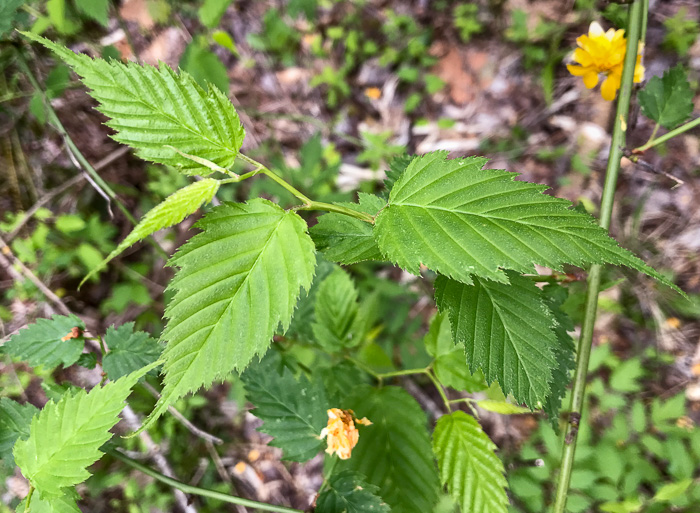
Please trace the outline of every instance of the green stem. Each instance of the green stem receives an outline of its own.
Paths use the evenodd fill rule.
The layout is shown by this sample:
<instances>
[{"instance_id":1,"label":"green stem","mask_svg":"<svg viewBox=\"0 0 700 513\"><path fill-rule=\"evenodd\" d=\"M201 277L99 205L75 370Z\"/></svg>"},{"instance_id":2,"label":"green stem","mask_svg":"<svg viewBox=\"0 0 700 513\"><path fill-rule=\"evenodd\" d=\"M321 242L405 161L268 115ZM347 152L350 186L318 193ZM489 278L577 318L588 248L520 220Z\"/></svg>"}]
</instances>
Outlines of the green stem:
<instances>
[{"instance_id":1,"label":"green stem","mask_svg":"<svg viewBox=\"0 0 700 513\"><path fill-rule=\"evenodd\" d=\"M634 154L642 153L651 148L663 143L672 138L694 128L700 124L700 117L699 117L663 135L656 139L651 140L642 146L636 148L631 152Z\"/></svg>"},{"instance_id":2,"label":"green stem","mask_svg":"<svg viewBox=\"0 0 700 513\"><path fill-rule=\"evenodd\" d=\"M115 458L123 462L145 474L167 485L180 490L185 493L206 497L229 503L236 504L251 508L255 508L259 510L284 513L304 513L300 510L282 506L277 506L246 499L215 491L193 486L164 475L130 458L113 448L106 448L105 452Z\"/></svg>"},{"instance_id":3,"label":"green stem","mask_svg":"<svg viewBox=\"0 0 700 513\"><path fill-rule=\"evenodd\" d=\"M30 510L30 505L33 494L35 490L36 489L32 486L31 486L26 497L25 507L24 509L24 513L28 513Z\"/></svg>"},{"instance_id":4,"label":"green stem","mask_svg":"<svg viewBox=\"0 0 700 513\"><path fill-rule=\"evenodd\" d=\"M426 368L420 368L418 369L407 369L396 371L389 372L385 373L379 373L374 375L379 379L385 379L394 377L411 375L422 374L427 374L428 372Z\"/></svg>"},{"instance_id":5,"label":"green stem","mask_svg":"<svg viewBox=\"0 0 700 513\"><path fill-rule=\"evenodd\" d=\"M574 459L579 423L584 402L587 373L591 350L601 278L602 266L593 264L589 273L583 323L577 353L577 362L573 384L570 411L570 420L564 439L560 470L553 509L553 513L564 513ZM625 139L625 130L633 86L634 71L643 18L643 0L634 0L629 9L626 52L621 82L620 96L618 100L600 212L599 226L609 229L614 201L615 190Z\"/></svg>"},{"instance_id":6,"label":"green stem","mask_svg":"<svg viewBox=\"0 0 700 513\"><path fill-rule=\"evenodd\" d=\"M238 181L248 177L251 173L256 174L260 173L264 174L276 182L305 204L293 208L293 210L318 210L338 213L362 220L374 225L374 217L367 213L363 212L359 212L343 206L321 202L313 201L278 175L262 164L247 156L239 153L238 157L242 160L256 167L253 172L240 176Z\"/></svg>"},{"instance_id":7,"label":"green stem","mask_svg":"<svg viewBox=\"0 0 700 513\"><path fill-rule=\"evenodd\" d=\"M652 132L648 140L645 144L644 146L648 145L654 141L660 127L660 123L656 123Z\"/></svg>"},{"instance_id":8,"label":"green stem","mask_svg":"<svg viewBox=\"0 0 700 513\"><path fill-rule=\"evenodd\" d=\"M443 401L448 412L452 411L450 403L448 399L442 386L430 370L426 370L425 374L427 375L434 385L441 397Z\"/></svg>"}]
</instances>

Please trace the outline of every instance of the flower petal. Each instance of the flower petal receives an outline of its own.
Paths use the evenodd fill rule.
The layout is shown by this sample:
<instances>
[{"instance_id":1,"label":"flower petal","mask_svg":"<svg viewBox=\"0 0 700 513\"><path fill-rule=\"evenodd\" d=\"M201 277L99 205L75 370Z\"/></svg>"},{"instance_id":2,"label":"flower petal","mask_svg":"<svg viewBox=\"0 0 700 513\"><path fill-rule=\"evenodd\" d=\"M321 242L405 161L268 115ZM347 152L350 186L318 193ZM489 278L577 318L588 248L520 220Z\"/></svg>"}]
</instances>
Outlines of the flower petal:
<instances>
[{"instance_id":1,"label":"flower petal","mask_svg":"<svg viewBox=\"0 0 700 513\"><path fill-rule=\"evenodd\" d=\"M601 87L601 94L604 100L609 101L613 101L615 98L618 90L620 86L621 77L617 74L611 73L604 81Z\"/></svg>"},{"instance_id":2,"label":"flower petal","mask_svg":"<svg viewBox=\"0 0 700 513\"><path fill-rule=\"evenodd\" d=\"M601 26L597 21L595 21L590 24L589 29L589 37L595 37L604 36L605 32Z\"/></svg>"},{"instance_id":3,"label":"flower petal","mask_svg":"<svg viewBox=\"0 0 700 513\"><path fill-rule=\"evenodd\" d=\"M597 85L599 79L598 75L599 74L594 71L591 71L583 75L584 86L585 85L589 90Z\"/></svg>"}]
</instances>

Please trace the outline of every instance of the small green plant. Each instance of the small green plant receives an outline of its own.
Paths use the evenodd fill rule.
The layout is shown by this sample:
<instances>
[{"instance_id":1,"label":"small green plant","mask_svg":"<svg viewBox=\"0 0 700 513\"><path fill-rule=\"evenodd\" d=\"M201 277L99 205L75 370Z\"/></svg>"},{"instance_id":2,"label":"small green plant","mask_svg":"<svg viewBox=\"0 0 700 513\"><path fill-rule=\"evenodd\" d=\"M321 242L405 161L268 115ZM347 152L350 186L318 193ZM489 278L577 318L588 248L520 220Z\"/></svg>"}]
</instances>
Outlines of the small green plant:
<instances>
[{"instance_id":1,"label":"small green plant","mask_svg":"<svg viewBox=\"0 0 700 513\"><path fill-rule=\"evenodd\" d=\"M699 21L687 18L688 13L686 8L680 8L675 15L665 20L664 25L667 31L663 42L663 47L669 50L674 51L682 57L686 56L690 48L695 42L700 32L700 26Z\"/></svg>"},{"instance_id":2,"label":"small green plant","mask_svg":"<svg viewBox=\"0 0 700 513\"><path fill-rule=\"evenodd\" d=\"M453 12L454 23L455 27L458 31L461 41L467 43L471 40L472 36L483 31L483 26L478 19L479 6L475 4L459 4L454 7Z\"/></svg>"},{"instance_id":3,"label":"small green plant","mask_svg":"<svg viewBox=\"0 0 700 513\"><path fill-rule=\"evenodd\" d=\"M262 29L260 33L254 34L250 34L248 38L248 43L255 49L267 52L276 58L278 62L285 66L290 66L294 65L301 38L299 32L286 21L282 13L276 9L270 9L265 14L262 21Z\"/></svg>"}]
</instances>

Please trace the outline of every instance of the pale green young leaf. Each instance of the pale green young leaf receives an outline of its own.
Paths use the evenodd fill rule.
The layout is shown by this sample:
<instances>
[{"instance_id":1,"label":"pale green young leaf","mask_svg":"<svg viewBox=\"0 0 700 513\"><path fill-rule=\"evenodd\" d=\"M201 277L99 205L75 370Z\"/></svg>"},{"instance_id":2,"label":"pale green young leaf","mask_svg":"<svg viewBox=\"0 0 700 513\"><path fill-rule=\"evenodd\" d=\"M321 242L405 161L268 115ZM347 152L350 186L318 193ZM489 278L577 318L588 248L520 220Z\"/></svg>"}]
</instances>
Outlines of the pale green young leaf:
<instances>
[{"instance_id":1,"label":"pale green young leaf","mask_svg":"<svg viewBox=\"0 0 700 513\"><path fill-rule=\"evenodd\" d=\"M168 288L176 293L164 312L168 321L161 338L168 343L163 353L165 379L161 398L144 426L149 425L176 399L220 379L233 370L243 371L254 357L265 353L279 325L286 331L302 287L308 290L312 281L316 259L313 243L307 233L307 225L296 213L285 210L267 200L255 199L245 204L226 203L211 210L196 226L203 231L188 241L170 260L168 264L179 268Z\"/></svg>"},{"instance_id":2,"label":"pale green young leaf","mask_svg":"<svg viewBox=\"0 0 700 513\"><path fill-rule=\"evenodd\" d=\"M317 224L311 228L310 232L317 247L328 260L348 265L367 260L384 260L378 248L373 236L373 225L355 218L335 213L321 215ZM359 203L340 203L340 205L356 211L376 215L379 210L385 206L384 200L371 194L359 193Z\"/></svg>"},{"instance_id":3,"label":"pale green young leaf","mask_svg":"<svg viewBox=\"0 0 700 513\"><path fill-rule=\"evenodd\" d=\"M150 364L158 359L161 353L161 346L147 333L140 331L134 331L134 322L129 322L117 328L110 326L105 333L104 341L109 351L103 358L102 366L110 380L115 380Z\"/></svg>"},{"instance_id":4,"label":"pale green young leaf","mask_svg":"<svg viewBox=\"0 0 700 513\"><path fill-rule=\"evenodd\" d=\"M219 23L227 8L232 2L232 0L204 0L204 2L198 10L198 15L202 24L209 28L215 28Z\"/></svg>"},{"instance_id":5,"label":"pale green young leaf","mask_svg":"<svg viewBox=\"0 0 700 513\"><path fill-rule=\"evenodd\" d=\"M206 178L189 185L168 196L165 200L149 211L129 234L99 265L91 270L81 281L81 285L113 259L129 247L150 235L160 230L180 223L184 218L193 213L204 203L210 202L218 190L220 184L216 179Z\"/></svg>"},{"instance_id":6,"label":"pale green young leaf","mask_svg":"<svg viewBox=\"0 0 700 513\"><path fill-rule=\"evenodd\" d=\"M113 137L117 141L132 147L141 158L153 162L173 166L190 175L202 174L206 169L192 160L184 157L171 148L203 158L227 170L232 166L244 139L244 130L235 109L224 93L214 86L206 91L186 72L176 73L162 62L159 68L147 65L143 66L131 62L126 64L112 60L93 59L83 54L79 54L35 34L23 33L27 37L39 42L53 51L80 75L84 84L92 90L91 94L99 103L99 110L110 119L106 124L117 132Z\"/></svg>"},{"instance_id":7,"label":"pale green young leaf","mask_svg":"<svg viewBox=\"0 0 700 513\"><path fill-rule=\"evenodd\" d=\"M257 365L253 365L243 373L242 378L246 391L246 399L255 406L250 412L264 422L258 430L273 437L270 445L281 448L285 460L302 462L311 459L320 451L324 444L319 435L327 423L327 411L331 406L328 402L323 384L319 378L310 382L303 374L298 381L288 369L281 364L279 359L270 355Z\"/></svg>"},{"instance_id":8,"label":"pale green young leaf","mask_svg":"<svg viewBox=\"0 0 700 513\"><path fill-rule=\"evenodd\" d=\"M439 313L432 320L428 332L424 338L424 342L427 352L434 357L433 369L438 380L445 386L471 393L487 389L483 374L480 370L472 374L465 361L463 342L455 344L451 329L449 318L446 313Z\"/></svg>"},{"instance_id":9,"label":"pale green young leaf","mask_svg":"<svg viewBox=\"0 0 700 513\"><path fill-rule=\"evenodd\" d=\"M694 107L693 101L694 95L682 64L665 71L662 77L655 76L650 79L644 88L638 94L639 102L643 114L669 130L674 128L687 119L692 114Z\"/></svg>"},{"instance_id":10,"label":"pale green young leaf","mask_svg":"<svg viewBox=\"0 0 700 513\"><path fill-rule=\"evenodd\" d=\"M45 499L38 493L33 494L30 505L30 513L82 513L76 502L80 497L74 488L65 488L65 493L62 495ZM21 501L16 510L17 513L25 513L25 507L26 499Z\"/></svg>"},{"instance_id":11,"label":"pale green young leaf","mask_svg":"<svg viewBox=\"0 0 700 513\"><path fill-rule=\"evenodd\" d=\"M75 4L78 10L82 13L106 27L109 21L108 17L110 2L109 0L75 0Z\"/></svg>"},{"instance_id":12,"label":"pale green young leaf","mask_svg":"<svg viewBox=\"0 0 700 513\"><path fill-rule=\"evenodd\" d=\"M516 400L534 409L544 404L550 394L553 369L558 365L553 352L558 340L554 332L555 320L544 302L540 289L530 280L509 272L510 285L477 278L471 286L439 276L435 284L437 305L440 311L448 313L453 329L453 335L457 343L463 343L466 350L466 359L472 372L482 369L488 383L497 380L504 392L513 394Z\"/></svg>"},{"instance_id":13,"label":"pale green young leaf","mask_svg":"<svg viewBox=\"0 0 700 513\"><path fill-rule=\"evenodd\" d=\"M609 263L631 267L656 278L677 290L668 280L621 247L589 216L572 209L569 201L541 194L548 187L514 180L517 174L499 170L483 170L486 159L477 157L447 160L447 152L433 152L414 159L392 188L388 205L377 215L374 233L380 249L386 258L412 273L419 274L421 263L432 270L464 283L471 283L473 276L508 283L504 268L522 272L535 272L534 263L559 270L564 263L582 266L597 263Z\"/></svg>"},{"instance_id":14,"label":"pale green young leaf","mask_svg":"<svg viewBox=\"0 0 700 513\"><path fill-rule=\"evenodd\" d=\"M378 487L366 483L364 476L351 470L347 470L333 475L329 479L327 488L321 493L316 502L315 513L388 513L392 510L377 494L379 490Z\"/></svg>"},{"instance_id":15,"label":"pale green young leaf","mask_svg":"<svg viewBox=\"0 0 700 513\"><path fill-rule=\"evenodd\" d=\"M684 479L673 483L669 483L661 487L653 497L653 501L659 502L664 501L671 501L683 495L692 484L693 480L689 478L690 479Z\"/></svg>"},{"instance_id":16,"label":"pale green young leaf","mask_svg":"<svg viewBox=\"0 0 700 513\"><path fill-rule=\"evenodd\" d=\"M101 457L100 447L113 436L109 430L117 423L125 402L137 380L151 368L147 367L117 381L108 383L102 387L95 387L89 393L82 389L75 394L66 394L58 403L50 402L32 419L29 437L16 443L14 449L15 460L23 474L45 499L64 495L65 488L82 482L90 476L87 468Z\"/></svg>"},{"instance_id":17,"label":"pale green young leaf","mask_svg":"<svg viewBox=\"0 0 700 513\"><path fill-rule=\"evenodd\" d=\"M366 417L374 424L359 427L359 441L348 460L339 461L336 468L340 470L351 469L367 477L365 482L379 487L379 494L395 511L403 513L424 513L432 510L438 498L439 482L433 458L425 413L418 403L402 388L388 386L378 389L367 386L359 386L340 408L351 408L359 418Z\"/></svg>"},{"instance_id":18,"label":"pale green young leaf","mask_svg":"<svg viewBox=\"0 0 700 513\"><path fill-rule=\"evenodd\" d=\"M508 402L485 399L475 402L482 409L504 415L511 415L515 414L530 413L529 409Z\"/></svg>"},{"instance_id":19,"label":"pale green young leaf","mask_svg":"<svg viewBox=\"0 0 700 513\"><path fill-rule=\"evenodd\" d=\"M8 466L14 467L14 462L12 452L13 447L17 439L29 437L29 429L32 417L40 410L28 403L24 404L20 404L8 398L0 398L0 459Z\"/></svg>"},{"instance_id":20,"label":"pale green young leaf","mask_svg":"<svg viewBox=\"0 0 700 513\"><path fill-rule=\"evenodd\" d=\"M37 319L36 323L32 324L21 330L10 338L2 347L3 352L27 362L32 367L42 365L48 368L56 367L60 364L67 366L71 365L77 361L84 347L84 339L80 337L63 339L69 335L74 327L85 330L85 323L73 314L69 316L54 315L51 319Z\"/></svg>"},{"instance_id":21,"label":"pale green young leaf","mask_svg":"<svg viewBox=\"0 0 700 513\"><path fill-rule=\"evenodd\" d=\"M463 512L507 513L509 502L505 490L507 486L502 462L495 453L496 446L488 437L474 418L461 411L457 411L439 418L433 436L433 449L437 459L442 483L447 485L448 491L454 500L459 503Z\"/></svg>"},{"instance_id":22,"label":"pale green young leaf","mask_svg":"<svg viewBox=\"0 0 700 513\"><path fill-rule=\"evenodd\" d=\"M331 352L338 351L345 347L349 347L357 341L354 336L353 329L358 312L358 293L352 279L344 270L338 268L320 284L315 305L315 321L312 326L315 339L322 347Z\"/></svg>"}]
</instances>

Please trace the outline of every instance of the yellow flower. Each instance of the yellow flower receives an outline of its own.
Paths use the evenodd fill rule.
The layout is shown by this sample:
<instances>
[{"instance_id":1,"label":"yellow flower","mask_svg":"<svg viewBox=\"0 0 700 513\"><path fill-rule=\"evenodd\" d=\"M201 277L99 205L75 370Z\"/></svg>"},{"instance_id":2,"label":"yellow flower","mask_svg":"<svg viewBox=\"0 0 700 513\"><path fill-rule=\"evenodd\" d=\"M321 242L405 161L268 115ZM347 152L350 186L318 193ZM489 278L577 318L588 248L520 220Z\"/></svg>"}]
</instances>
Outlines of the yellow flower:
<instances>
[{"instance_id":1,"label":"yellow flower","mask_svg":"<svg viewBox=\"0 0 700 513\"><path fill-rule=\"evenodd\" d=\"M343 460L350 458L352 450L358 442L359 438L359 433L355 426L355 422L364 425L370 425L372 424L366 417L362 419L357 419L352 410L343 410L336 408L327 409L328 421L327 427L322 430L320 437L322 439L327 437L327 446L326 453L331 454L335 453Z\"/></svg>"},{"instance_id":2,"label":"yellow flower","mask_svg":"<svg viewBox=\"0 0 700 513\"><path fill-rule=\"evenodd\" d=\"M600 73L606 77L601 86L601 95L605 100L610 101L614 100L620 86L623 63L626 51L626 40L623 29L615 30L611 28L606 33L598 22L592 22L589 28L589 34L579 36L576 41L579 47L574 51L573 60L579 65L567 65L568 72L576 76L582 76L585 86L590 89L597 85ZM645 67L641 64L643 44L639 43L634 75L634 82L639 84L644 78Z\"/></svg>"}]
</instances>

